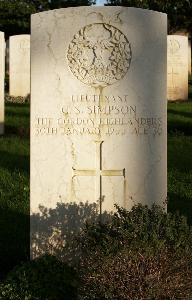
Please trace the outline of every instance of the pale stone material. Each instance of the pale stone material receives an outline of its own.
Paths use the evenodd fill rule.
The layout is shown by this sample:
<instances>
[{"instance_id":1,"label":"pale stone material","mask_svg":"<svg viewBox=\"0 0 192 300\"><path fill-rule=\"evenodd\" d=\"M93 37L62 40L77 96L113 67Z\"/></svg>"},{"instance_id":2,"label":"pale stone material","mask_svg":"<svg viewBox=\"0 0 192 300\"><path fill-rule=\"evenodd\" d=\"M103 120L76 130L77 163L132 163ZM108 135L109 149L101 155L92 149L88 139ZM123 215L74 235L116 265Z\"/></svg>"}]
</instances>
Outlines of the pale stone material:
<instances>
[{"instance_id":1,"label":"pale stone material","mask_svg":"<svg viewBox=\"0 0 192 300\"><path fill-rule=\"evenodd\" d=\"M9 40L9 94L12 96L22 96L24 97L30 94L30 35L24 34L22 35L11 36Z\"/></svg>"},{"instance_id":2,"label":"pale stone material","mask_svg":"<svg viewBox=\"0 0 192 300\"><path fill-rule=\"evenodd\" d=\"M141 9L117 7L81 7L56 10L32 15L31 51L31 204L32 252L41 253L40 246L36 244L39 239L44 244L43 230L58 227L58 235L60 232L62 219L65 227L67 222L65 217L60 218L64 208L69 211L70 221L74 215L70 202L80 206L88 202L88 206L95 202L99 212L110 212L115 210L114 203L129 209L137 203L146 204L150 206L154 203L166 207L167 188L166 163L166 110L167 38L167 19L165 14ZM85 211L80 210L73 222L79 226L81 216L85 219L91 215L85 204ZM44 225L42 232L34 233L39 228L38 217L41 223L50 218L49 222ZM39 217L34 215L40 211L45 213L44 218ZM52 213L41 208L53 209ZM52 220L54 216L57 221L53 224ZM51 238L56 236L53 232Z\"/></svg>"},{"instance_id":3,"label":"pale stone material","mask_svg":"<svg viewBox=\"0 0 192 300\"><path fill-rule=\"evenodd\" d=\"M191 41L189 38L188 43L188 72L190 76L191 74Z\"/></svg>"},{"instance_id":4,"label":"pale stone material","mask_svg":"<svg viewBox=\"0 0 192 300\"><path fill-rule=\"evenodd\" d=\"M4 89L5 71L5 44L4 33L2 32L0 32L0 134L1 136L4 132Z\"/></svg>"},{"instance_id":5,"label":"pale stone material","mask_svg":"<svg viewBox=\"0 0 192 300\"><path fill-rule=\"evenodd\" d=\"M191 74L191 40L189 31L188 31L185 29L181 29L177 31L173 34L175 35L186 36L188 37L188 72L190 76Z\"/></svg>"},{"instance_id":6,"label":"pale stone material","mask_svg":"<svg viewBox=\"0 0 192 300\"><path fill-rule=\"evenodd\" d=\"M187 100L188 98L188 38L187 36L175 35L169 35L168 38L168 50L167 73L168 71L167 77L168 75L167 84L167 99L171 101L180 100Z\"/></svg>"}]
</instances>

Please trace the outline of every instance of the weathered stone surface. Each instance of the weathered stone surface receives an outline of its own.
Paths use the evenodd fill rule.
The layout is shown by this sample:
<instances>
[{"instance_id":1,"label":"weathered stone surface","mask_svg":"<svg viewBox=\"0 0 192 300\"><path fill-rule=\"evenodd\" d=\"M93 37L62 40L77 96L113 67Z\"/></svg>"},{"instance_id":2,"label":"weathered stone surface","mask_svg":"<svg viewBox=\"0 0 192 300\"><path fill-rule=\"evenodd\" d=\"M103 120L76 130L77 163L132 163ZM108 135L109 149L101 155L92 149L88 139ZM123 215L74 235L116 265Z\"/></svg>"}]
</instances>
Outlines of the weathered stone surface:
<instances>
[{"instance_id":1,"label":"weathered stone surface","mask_svg":"<svg viewBox=\"0 0 192 300\"><path fill-rule=\"evenodd\" d=\"M32 247L38 251L41 246L36 244L41 238L41 244L45 244L38 228L38 212L43 211L45 219L39 217L40 221L51 218L47 224L57 228L61 207L69 210L70 222L79 226L81 215L83 219L92 215L87 206L95 204L99 211L114 211L114 203L129 209L135 204L139 203L151 205L155 203L165 207L167 191L166 174L166 87L167 27L165 14L140 9L116 7L81 7L56 10L32 15L31 51L31 183ZM84 202L84 211L80 210L73 222L71 220L78 205L82 207ZM42 208L53 209L51 215ZM64 224L62 228L67 227L66 217L63 216ZM70 207L75 202L75 211Z\"/></svg>"},{"instance_id":2,"label":"weathered stone surface","mask_svg":"<svg viewBox=\"0 0 192 300\"><path fill-rule=\"evenodd\" d=\"M174 101L177 100L187 100L188 98L188 38L187 36L175 35L169 35L168 38L168 52L167 73L168 71L167 96L168 100Z\"/></svg>"},{"instance_id":3,"label":"weathered stone surface","mask_svg":"<svg viewBox=\"0 0 192 300\"><path fill-rule=\"evenodd\" d=\"M30 94L30 35L24 34L22 35L11 36L9 40L9 94L12 96L22 96L24 97Z\"/></svg>"},{"instance_id":4,"label":"weathered stone surface","mask_svg":"<svg viewBox=\"0 0 192 300\"><path fill-rule=\"evenodd\" d=\"M0 32L0 134L1 136L4 132L4 89L5 71L5 44L4 33L2 32Z\"/></svg>"}]
</instances>

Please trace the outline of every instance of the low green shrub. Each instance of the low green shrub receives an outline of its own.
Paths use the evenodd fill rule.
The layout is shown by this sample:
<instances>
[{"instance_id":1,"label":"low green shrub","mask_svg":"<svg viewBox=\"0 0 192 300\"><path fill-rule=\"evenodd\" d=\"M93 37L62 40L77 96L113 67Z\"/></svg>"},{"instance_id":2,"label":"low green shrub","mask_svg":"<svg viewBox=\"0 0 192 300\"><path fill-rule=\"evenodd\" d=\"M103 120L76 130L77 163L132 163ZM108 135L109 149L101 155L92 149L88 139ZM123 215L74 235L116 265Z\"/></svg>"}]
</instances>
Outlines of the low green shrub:
<instances>
[{"instance_id":1,"label":"low green shrub","mask_svg":"<svg viewBox=\"0 0 192 300\"><path fill-rule=\"evenodd\" d=\"M150 210L147 206L143 206L139 204L139 205L133 207L131 211L127 211L126 209L116 206L117 211L111 218L110 222L106 223L99 222L99 223L86 224L86 227L82 236L82 245L84 248L84 253L87 249L88 252L98 249L101 254L108 255L115 254L126 247L133 250L144 249L149 252L156 252L158 250L164 250L165 248L177 250L190 250L192 246L192 228L188 225L185 217L178 214L165 213L159 206L153 205Z\"/></svg>"},{"instance_id":2,"label":"low green shrub","mask_svg":"<svg viewBox=\"0 0 192 300\"><path fill-rule=\"evenodd\" d=\"M25 96L27 97L17 96L18 97L11 96L7 94L5 96L5 102L8 103L18 103L22 104L25 103L29 103L30 101L30 95Z\"/></svg>"},{"instance_id":3,"label":"low green shrub","mask_svg":"<svg viewBox=\"0 0 192 300\"><path fill-rule=\"evenodd\" d=\"M188 226L185 218L178 215L167 214L158 207L154 206L150 209L144 206L138 205L129 212L118 207L118 211L112 218L111 222L107 224L88 224L82 238L82 246L84 255L81 260L81 272L80 299L128 299L132 300L143 299L192 299L192 232L190 227Z\"/></svg>"}]
</instances>

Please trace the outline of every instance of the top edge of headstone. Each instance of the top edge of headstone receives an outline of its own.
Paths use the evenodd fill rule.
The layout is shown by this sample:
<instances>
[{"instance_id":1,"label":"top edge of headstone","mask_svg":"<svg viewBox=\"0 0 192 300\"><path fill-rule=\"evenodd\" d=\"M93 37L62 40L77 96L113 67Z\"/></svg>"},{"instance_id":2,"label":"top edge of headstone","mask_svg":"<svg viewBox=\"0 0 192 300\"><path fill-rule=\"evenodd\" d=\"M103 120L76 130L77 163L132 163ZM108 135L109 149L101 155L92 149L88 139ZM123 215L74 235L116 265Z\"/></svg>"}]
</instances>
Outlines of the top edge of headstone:
<instances>
[{"instance_id":1,"label":"top edge of headstone","mask_svg":"<svg viewBox=\"0 0 192 300\"><path fill-rule=\"evenodd\" d=\"M8 38L10 39L16 39L22 37L30 37L30 34L21 34L17 35L13 35Z\"/></svg>"},{"instance_id":2,"label":"top edge of headstone","mask_svg":"<svg viewBox=\"0 0 192 300\"><path fill-rule=\"evenodd\" d=\"M88 11L94 11L99 10L97 11L110 10L118 10L116 9L126 10L138 11L145 13L163 15L161 16L167 17L167 14L162 12L146 9L138 8L134 7L116 6L80 6L78 7L70 7L57 9L45 11L38 13L33 14L31 15L31 19L35 16L39 15L43 15L60 12L63 11L63 12L68 10L71 11L85 11L85 9Z\"/></svg>"},{"instance_id":3,"label":"top edge of headstone","mask_svg":"<svg viewBox=\"0 0 192 300\"><path fill-rule=\"evenodd\" d=\"M170 37L176 37L180 39L188 39L188 36L184 35L174 34L169 34L168 37L172 36Z\"/></svg>"}]
</instances>

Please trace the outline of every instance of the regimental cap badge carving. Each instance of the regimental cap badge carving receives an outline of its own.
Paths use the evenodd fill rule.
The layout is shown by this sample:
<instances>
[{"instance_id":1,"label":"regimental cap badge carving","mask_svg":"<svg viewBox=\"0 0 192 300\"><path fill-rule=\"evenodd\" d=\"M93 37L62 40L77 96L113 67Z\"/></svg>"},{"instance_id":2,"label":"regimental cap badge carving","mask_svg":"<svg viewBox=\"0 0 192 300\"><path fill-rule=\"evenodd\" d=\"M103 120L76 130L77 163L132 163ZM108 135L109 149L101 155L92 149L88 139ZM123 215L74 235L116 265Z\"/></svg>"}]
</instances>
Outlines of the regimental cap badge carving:
<instances>
[{"instance_id":1,"label":"regimental cap badge carving","mask_svg":"<svg viewBox=\"0 0 192 300\"><path fill-rule=\"evenodd\" d=\"M179 41L175 39L170 39L172 40L168 40L168 52L173 55L173 54L177 53L180 48L180 46Z\"/></svg>"},{"instance_id":2,"label":"regimental cap badge carving","mask_svg":"<svg viewBox=\"0 0 192 300\"><path fill-rule=\"evenodd\" d=\"M126 36L118 29L108 24L102 23L93 23L82 28L74 37L69 45L67 53L67 58L69 63L69 67L73 74L82 82L88 85L96 87L103 87L110 85L123 78L129 69L131 61L131 46Z\"/></svg>"}]
</instances>

